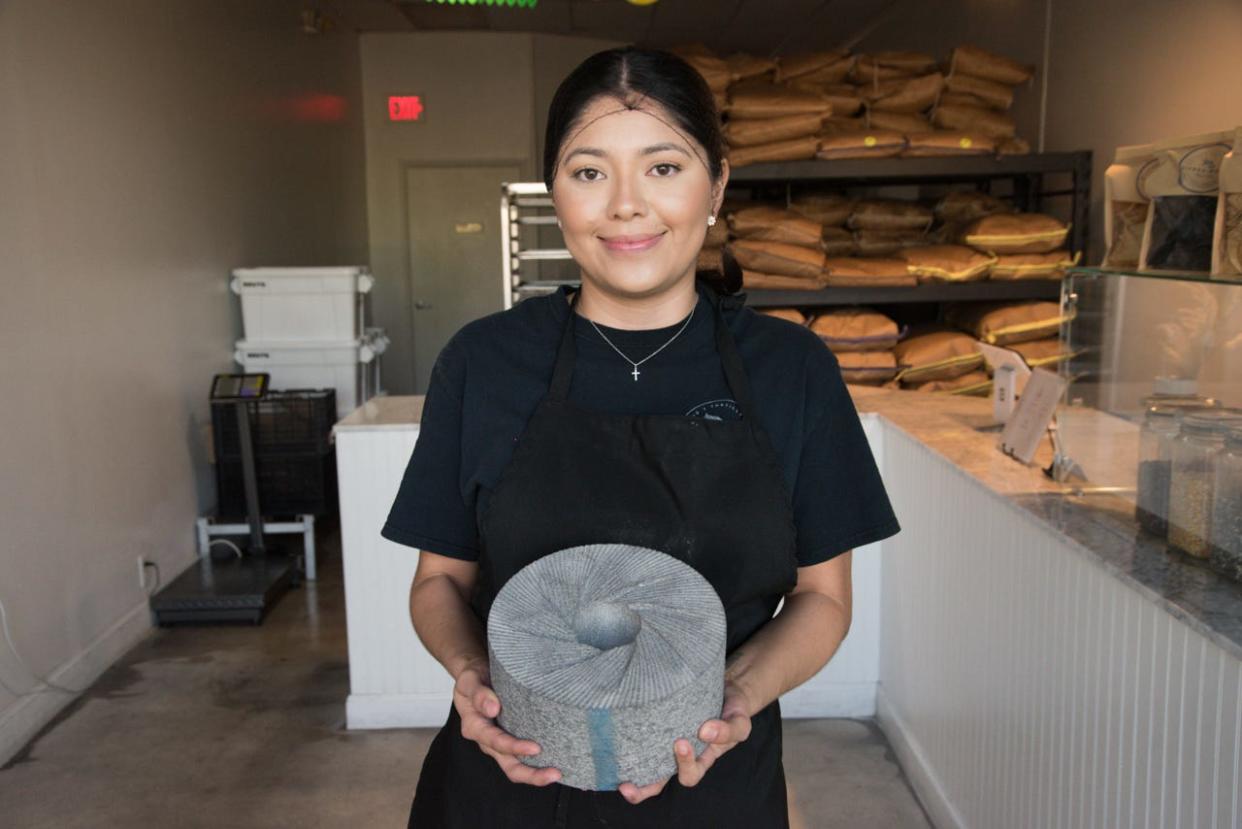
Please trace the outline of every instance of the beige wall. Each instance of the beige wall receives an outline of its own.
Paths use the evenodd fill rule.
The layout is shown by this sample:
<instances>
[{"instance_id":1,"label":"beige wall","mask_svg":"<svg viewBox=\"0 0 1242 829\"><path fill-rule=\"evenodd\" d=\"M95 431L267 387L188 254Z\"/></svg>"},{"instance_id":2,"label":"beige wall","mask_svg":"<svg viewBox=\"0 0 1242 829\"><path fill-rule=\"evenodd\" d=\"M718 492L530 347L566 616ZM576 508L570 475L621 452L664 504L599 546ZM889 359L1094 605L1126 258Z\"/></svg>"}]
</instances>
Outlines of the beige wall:
<instances>
[{"instance_id":1,"label":"beige wall","mask_svg":"<svg viewBox=\"0 0 1242 829\"><path fill-rule=\"evenodd\" d=\"M392 343L384 358L384 386L392 393L424 392L415 388L408 242L405 226L405 166L415 164L479 164L505 162L519 165L524 180L537 180L541 172L539 155L548 104L559 81L585 56L615 44L587 39L524 34L440 32L432 33L368 34L361 37L363 102L366 134L367 196L370 262L377 281L372 294L373 319L388 330ZM390 123L387 113L388 95L419 94L427 107L424 119L414 123ZM500 266L496 266L496 310L500 310Z\"/></svg>"},{"instance_id":2,"label":"beige wall","mask_svg":"<svg viewBox=\"0 0 1242 829\"><path fill-rule=\"evenodd\" d=\"M234 299L227 289L229 268L245 264L338 264L366 260L364 190L356 34L342 32L309 37L298 31L299 2L232 0L95 2L91 0L7 0L0 7L0 385L0 589L18 650L35 671L45 674L72 667L63 682L89 679L91 664L139 636L148 623L135 565L138 554L159 563L166 582L193 560L193 519L215 494L198 435L212 373L232 369L232 342L239 333ZM55 696L15 698L0 688L0 763L14 738L54 707ZM0 679L21 689L31 686L5 647L0 644Z\"/></svg>"}]
</instances>

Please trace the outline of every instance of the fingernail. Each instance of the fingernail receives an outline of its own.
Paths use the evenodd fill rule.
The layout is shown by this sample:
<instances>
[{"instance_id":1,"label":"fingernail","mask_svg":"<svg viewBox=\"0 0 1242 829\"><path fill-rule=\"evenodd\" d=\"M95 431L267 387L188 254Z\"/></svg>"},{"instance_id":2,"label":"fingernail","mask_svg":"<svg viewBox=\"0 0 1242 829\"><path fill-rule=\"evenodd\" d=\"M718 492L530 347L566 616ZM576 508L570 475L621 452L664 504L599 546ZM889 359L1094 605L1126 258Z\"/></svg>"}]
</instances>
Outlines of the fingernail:
<instances>
[{"instance_id":1,"label":"fingernail","mask_svg":"<svg viewBox=\"0 0 1242 829\"><path fill-rule=\"evenodd\" d=\"M682 756L686 756L689 752L688 746L683 743L679 743L677 746L677 753Z\"/></svg>"},{"instance_id":2,"label":"fingernail","mask_svg":"<svg viewBox=\"0 0 1242 829\"><path fill-rule=\"evenodd\" d=\"M718 730L716 726L712 725L709 725L704 728L703 733L704 739L711 740L717 736Z\"/></svg>"}]
</instances>

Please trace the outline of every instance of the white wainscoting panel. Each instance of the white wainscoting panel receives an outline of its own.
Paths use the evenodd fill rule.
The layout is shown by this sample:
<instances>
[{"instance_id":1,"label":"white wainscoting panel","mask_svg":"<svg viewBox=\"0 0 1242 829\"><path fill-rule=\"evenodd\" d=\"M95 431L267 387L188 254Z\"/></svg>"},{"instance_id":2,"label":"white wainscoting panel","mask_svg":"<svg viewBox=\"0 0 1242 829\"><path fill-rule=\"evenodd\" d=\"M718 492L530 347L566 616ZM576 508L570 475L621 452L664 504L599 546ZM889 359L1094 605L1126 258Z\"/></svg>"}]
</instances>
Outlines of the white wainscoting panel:
<instances>
[{"instance_id":1,"label":"white wainscoting panel","mask_svg":"<svg viewBox=\"0 0 1242 829\"><path fill-rule=\"evenodd\" d=\"M877 717L937 827L1032 827L1147 827L1151 829L1239 827L1239 747L1242 743L1242 662L1187 626L1030 515L1003 500L896 427L886 424L883 441L885 477L904 532L884 543L882 616Z\"/></svg>"}]
</instances>

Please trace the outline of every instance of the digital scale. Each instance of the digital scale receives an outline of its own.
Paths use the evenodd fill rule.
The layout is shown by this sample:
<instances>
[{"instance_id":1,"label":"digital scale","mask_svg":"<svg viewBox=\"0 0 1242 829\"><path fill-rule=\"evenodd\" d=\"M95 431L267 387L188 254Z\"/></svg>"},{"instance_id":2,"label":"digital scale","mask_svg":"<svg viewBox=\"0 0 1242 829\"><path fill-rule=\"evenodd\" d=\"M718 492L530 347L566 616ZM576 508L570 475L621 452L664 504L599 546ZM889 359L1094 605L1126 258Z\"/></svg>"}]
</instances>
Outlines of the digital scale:
<instances>
[{"instance_id":1,"label":"digital scale","mask_svg":"<svg viewBox=\"0 0 1242 829\"><path fill-rule=\"evenodd\" d=\"M244 489L247 508L247 523L236 527L250 534L245 548L229 543L233 550L227 559L214 558L201 544L199 565L189 568L149 600L157 625L238 623L260 624L266 613L293 584L296 574L295 562L291 557L269 553L264 545L264 526L260 509L254 449L250 426L249 403L264 398L271 378L266 374L219 374L214 377L210 398L212 406L232 406L235 411L240 442Z\"/></svg>"}]
</instances>

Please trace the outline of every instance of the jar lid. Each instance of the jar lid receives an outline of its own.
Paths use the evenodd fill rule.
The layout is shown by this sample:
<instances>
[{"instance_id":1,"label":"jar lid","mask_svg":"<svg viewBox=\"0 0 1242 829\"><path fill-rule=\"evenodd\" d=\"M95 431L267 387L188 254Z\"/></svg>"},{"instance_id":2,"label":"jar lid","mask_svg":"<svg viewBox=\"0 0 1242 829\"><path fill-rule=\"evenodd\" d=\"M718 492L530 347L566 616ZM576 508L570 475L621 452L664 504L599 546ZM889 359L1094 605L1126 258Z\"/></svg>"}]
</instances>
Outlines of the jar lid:
<instances>
[{"instance_id":1,"label":"jar lid","mask_svg":"<svg viewBox=\"0 0 1242 829\"><path fill-rule=\"evenodd\" d=\"M1201 435L1223 435L1235 427L1242 427L1242 409L1230 408L1216 408L1185 411L1181 413L1181 427L1185 432Z\"/></svg>"}]
</instances>

